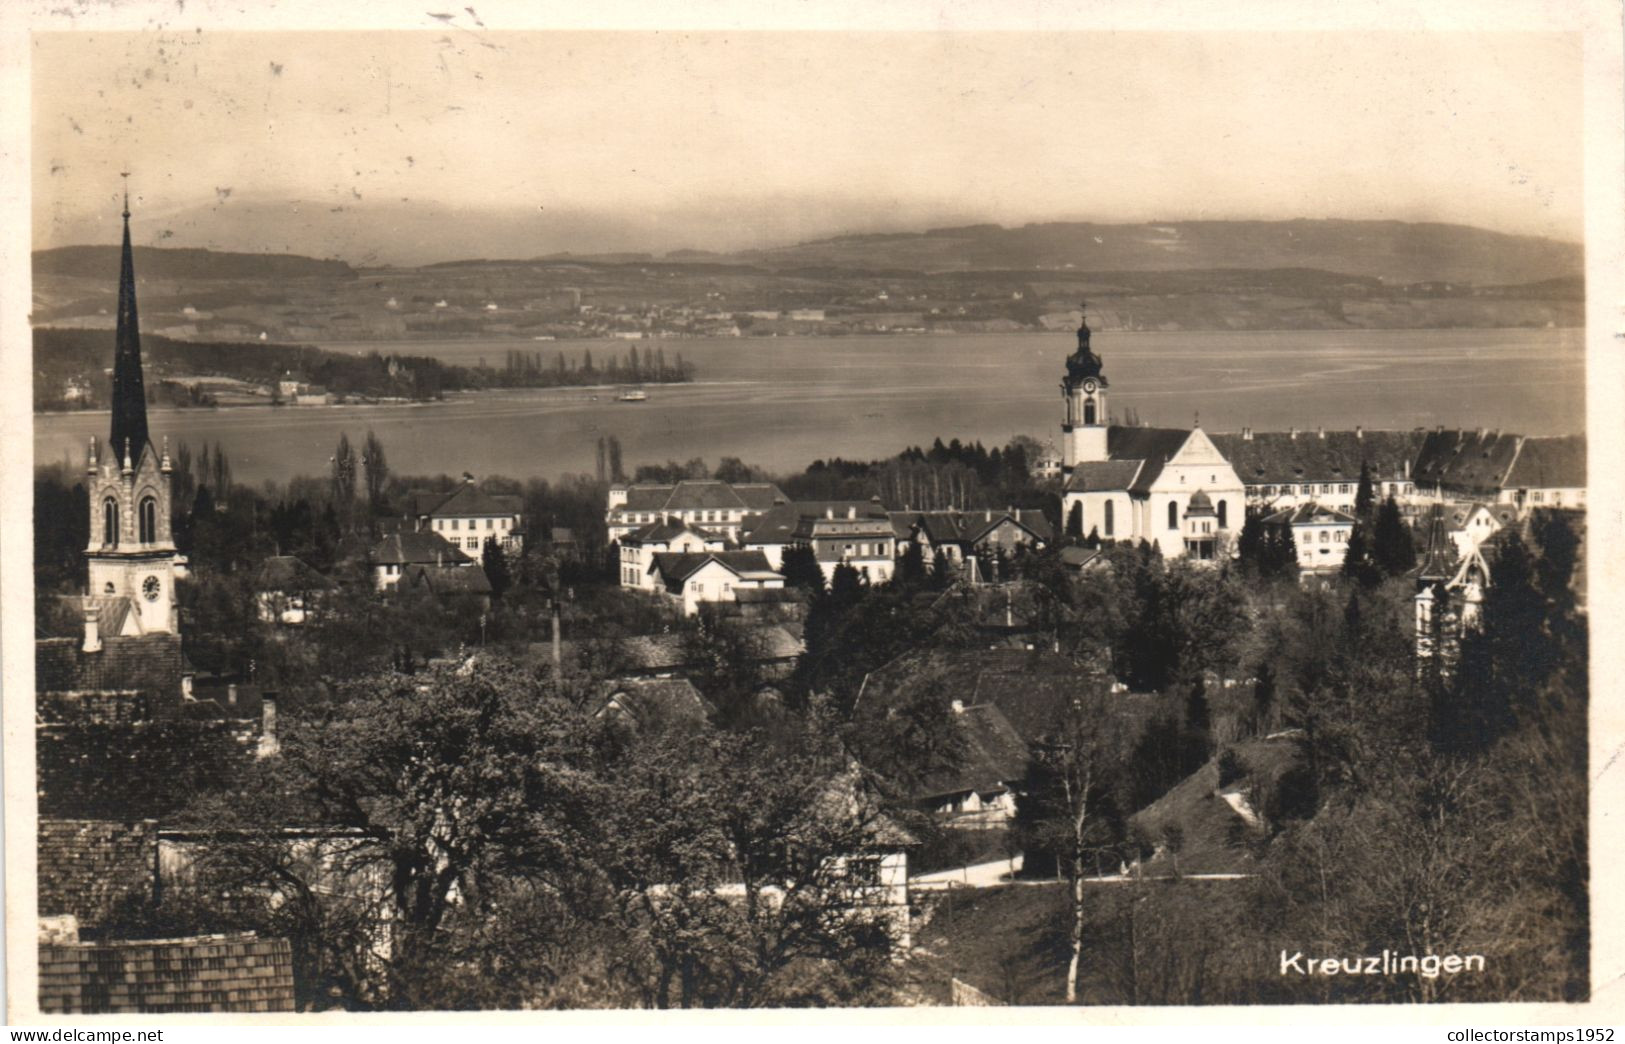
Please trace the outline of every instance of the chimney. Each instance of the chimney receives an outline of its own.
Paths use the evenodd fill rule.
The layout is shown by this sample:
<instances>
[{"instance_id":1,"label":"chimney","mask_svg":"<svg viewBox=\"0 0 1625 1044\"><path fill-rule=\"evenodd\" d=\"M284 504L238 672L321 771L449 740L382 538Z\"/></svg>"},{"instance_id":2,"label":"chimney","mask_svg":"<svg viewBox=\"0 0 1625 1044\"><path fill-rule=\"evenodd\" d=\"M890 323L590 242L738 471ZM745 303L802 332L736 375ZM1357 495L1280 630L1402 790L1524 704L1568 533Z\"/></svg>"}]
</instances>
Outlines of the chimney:
<instances>
[{"instance_id":1,"label":"chimney","mask_svg":"<svg viewBox=\"0 0 1625 1044\"><path fill-rule=\"evenodd\" d=\"M1320 439L1324 439L1325 435L1324 428L1320 426L1317 430L1317 435Z\"/></svg>"},{"instance_id":2,"label":"chimney","mask_svg":"<svg viewBox=\"0 0 1625 1044\"><path fill-rule=\"evenodd\" d=\"M235 683L229 683L227 687L227 704L230 706L237 706L237 687Z\"/></svg>"},{"instance_id":3,"label":"chimney","mask_svg":"<svg viewBox=\"0 0 1625 1044\"><path fill-rule=\"evenodd\" d=\"M86 653L100 652L102 645L99 633L99 613L95 606L87 598L84 610L83 622L84 626L84 641L81 650Z\"/></svg>"},{"instance_id":4,"label":"chimney","mask_svg":"<svg viewBox=\"0 0 1625 1044\"><path fill-rule=\"evenodd\" d=\"M856 507L849 504L847 511L847 516L848 520L856 520Z\"/></svg>"},{"instance_id":5,"label":"chimney","mask_svg":"<svg viewBox=\"0 0 1625 1044\"><path fill-rule=\"evenodd\" d=\"M1289 438L1296 440L1298 433L1296 427L1289 428Z\"/></svg>"},{"instance_id":6,"label":"chimney","mask_svg":"<svg viewBox=\"0 0 1625 1044\"><path fill-rule=\"evenodd\" d=\"M1363 439L1363 430L1362 426L1357 425L1355 429L1355 434L1357 439Z\"/></svg>"},{"instance_id":7,"label":"chimney","mask_svg":"<svg viewBox=\"0 0 1625 1044\"><path fill-rule=\"evenodd\" d=\"M951 700L951 708L954 714L962 714L964 711L964 705L962 700L958 699Z\"/></svg>"},{"instance_id":8,"label":"chimney","mask_svg":"<svg viewBox=\"0 0 1625 1044\"><path fill-rule=\"evenodd\" d=\"M279 742L277 734L277 694L273 692L264 692L261 699L261 732L256 754L260 759L279 753Z\"/></svg>"},{"instance_id":9,"label":"chimney","mask_svg":"<svg viewBox=\"0 0 1625 1044\"><path fill-rule=\"evenodd\" d=\"M826 506L826 519L833 520L834 518L834 510L833 506Z\"/></svg>"}]
</instances>

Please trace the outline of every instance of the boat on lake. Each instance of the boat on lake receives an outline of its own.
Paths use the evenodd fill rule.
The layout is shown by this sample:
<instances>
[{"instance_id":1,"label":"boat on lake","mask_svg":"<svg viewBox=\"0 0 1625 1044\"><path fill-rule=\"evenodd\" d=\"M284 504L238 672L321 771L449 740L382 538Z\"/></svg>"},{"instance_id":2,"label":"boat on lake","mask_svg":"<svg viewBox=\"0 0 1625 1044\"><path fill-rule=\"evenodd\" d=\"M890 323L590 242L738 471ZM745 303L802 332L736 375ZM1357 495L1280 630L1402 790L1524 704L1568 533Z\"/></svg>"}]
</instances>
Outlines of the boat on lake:
<instances>
[{"instance_id":1,"label":"boat on lake","mask_svg":"<svg viewBox=\"0 0 1625 1044\"><path fill-rule=\"evenodd\" d=\"M648 400L648 395L643 389L630 389L623 392L619 397L619 401L626 402L644 402Z\"/></svg>"}]
</instances>

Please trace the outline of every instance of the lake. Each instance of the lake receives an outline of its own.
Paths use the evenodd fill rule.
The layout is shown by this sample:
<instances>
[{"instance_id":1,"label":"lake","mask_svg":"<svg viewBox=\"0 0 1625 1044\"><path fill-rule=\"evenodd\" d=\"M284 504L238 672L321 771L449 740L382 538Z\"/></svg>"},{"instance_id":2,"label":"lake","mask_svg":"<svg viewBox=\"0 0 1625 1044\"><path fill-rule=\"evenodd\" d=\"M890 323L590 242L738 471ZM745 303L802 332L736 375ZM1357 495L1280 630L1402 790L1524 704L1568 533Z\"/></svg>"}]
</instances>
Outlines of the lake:
<instances>
[{"instance_id":1,"label":"lake","mask_svg":"<svg viewBox=\"0 0 1625 1044\"><path fill-rule=\"evenodd\" d=\"M647 403L616 402L614 389L515 390L454 396L438 404L152 411L152 437L224 446L239 482L324 473L341 431L357 446L370 428L378 434L396 473L501 474L523 478L594 470L599 436L618 436L629 472L637 463L734 456L777 472L799 470L817 457L880 458L940 436L1000 445L1018 433L1056 441L1062 415L1059 382L1075 338L1065 333L636 341L695 363L701 379L691 385L647 385ZM1208 430L1326 428L1498 427L1528 435L1584 431L1584 331L1576 329L1533 330L1096 333L1093 348L1103 356L1114 415L1132 407L1147 424L1188 427L1196 417ZM595 341L328 344L332 350L424 353L457 363L501 362L508 349L607 356L626 353L628 343ZM107 413L94 411L35 417L36 460L82 459L89 435L107 436Z\"/></svg>"}]
</instances>

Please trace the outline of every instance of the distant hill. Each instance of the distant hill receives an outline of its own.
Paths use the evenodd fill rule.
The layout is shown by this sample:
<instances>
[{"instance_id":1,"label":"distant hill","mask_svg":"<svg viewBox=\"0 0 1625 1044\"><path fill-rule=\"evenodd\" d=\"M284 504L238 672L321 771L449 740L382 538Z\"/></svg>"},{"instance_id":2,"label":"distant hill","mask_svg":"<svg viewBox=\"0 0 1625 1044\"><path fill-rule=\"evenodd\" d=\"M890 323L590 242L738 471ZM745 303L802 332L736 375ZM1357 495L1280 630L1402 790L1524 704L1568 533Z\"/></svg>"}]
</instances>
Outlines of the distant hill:
<instances>
[{"instance_id":1,"label":"distant hill","mask_svg":"<svg viewBox=\"0 0 1625 1044\"><path fill-rule=\"evenodd\" d=\"M1396 283L1447 281L1481 285L1526 283L1574 278L1583 272L1583 246L1574 243L1500 233L1462 225L1389 221L1297 220L1289 221L1182 221L1128 225L1075 222L1032 224L1014 228L983 224L910 233L849 235L809 241L785 247L742 252L732 256L776 269L797 268L903 269L929 272L983 270L1151 271L1215 269L1316 269Z\"/></svg>"},{"instance_id":2,"label":"distant hill","mask_svg":"<svg viewBox=\"0 0 1625 1044\"><path fill-rule=\"evenodd\" d=\"M134 263L143 279L205 280L212 279L273 279L306 278L353 279L357 275L347 262L286 254L257 254L181 248L134 247ZM32 260L34 274L98 279L110 283L115 282L120 265L120 247L113 245L85 245L64 247L34 252Z\"/></svg>"}]
</instances>

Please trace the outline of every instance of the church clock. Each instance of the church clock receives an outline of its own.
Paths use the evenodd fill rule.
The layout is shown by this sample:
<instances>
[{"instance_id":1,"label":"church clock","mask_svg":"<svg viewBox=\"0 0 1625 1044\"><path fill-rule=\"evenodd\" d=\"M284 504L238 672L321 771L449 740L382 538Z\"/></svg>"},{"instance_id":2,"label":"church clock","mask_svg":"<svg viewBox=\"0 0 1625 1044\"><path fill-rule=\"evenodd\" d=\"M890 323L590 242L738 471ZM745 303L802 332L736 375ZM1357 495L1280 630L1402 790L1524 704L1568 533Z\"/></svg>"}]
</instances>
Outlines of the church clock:
<instances>
[{"instance_id":1,"label":"church clock","mask_svg":"<svg viewBox=\"0 0 1625 1044\"><path fill-rule=\"evenodd\" d=\"M155 602L159 598L161 591L161 582L157 576L148 576L144 581L142 587L142 591L145 598L150 602Z\"/></svg>"},{"instance_id":2,"label":"church clock","mask_svg":"<svg viewBox=\"0 0 1625 1044\"><path fill-rule=\"evenodd\" d=\"M1097 384L1095 380L1091 379L1086 379L1083 384L1083 390L1088 394L1093 394L1097 389Z\"/></svg>"}]
</instances>

